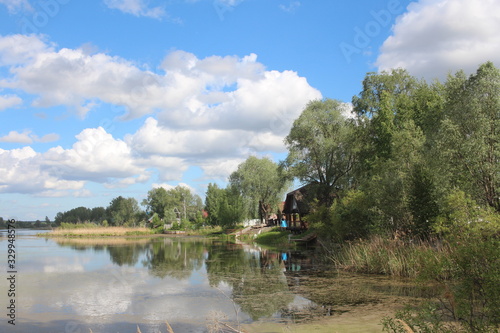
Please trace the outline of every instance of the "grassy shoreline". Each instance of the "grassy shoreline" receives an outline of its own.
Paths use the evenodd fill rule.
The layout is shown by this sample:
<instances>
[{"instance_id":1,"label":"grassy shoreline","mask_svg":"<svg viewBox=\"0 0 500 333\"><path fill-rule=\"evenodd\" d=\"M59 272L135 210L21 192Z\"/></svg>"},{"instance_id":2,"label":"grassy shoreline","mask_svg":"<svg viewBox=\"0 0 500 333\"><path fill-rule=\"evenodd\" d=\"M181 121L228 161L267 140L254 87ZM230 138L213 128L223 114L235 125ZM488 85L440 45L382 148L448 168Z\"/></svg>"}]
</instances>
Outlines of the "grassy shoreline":
<instances>
[{"instance_id":1,"label":"grassy shoreline","mask_svg":"<svg viewBox=\"0 0 500 333\"><path fill-rule=\"evenodd\" d=\"M136 236L148 236L155 235L154 230L148 228L138 227L134 228L120 227L102 227L88 228L82 227L84 228L65 229L67 228L59 228L46 233L37 234L38 236L47 237L113 237Z\"/></svg>"},{"instance_id":2,"label":"grassy shoreline","mask_svg":"<svg viewBox=\"0 0 500 333\"><path fill-rule=\"evenodd\" d=\"M220 227L214 227L196 230L186 231L186 233L181 235L169 234L164 233L157 230L144 227L123 227L117 226L105 227L92 224L65 224L47 233L38 233L37 236L41 237L58 238L56 237L79 238L117 237L150 237L183 236L203 236L207 237L220 235L221 234L225 235Z\"/></svg>"}]
</instances>

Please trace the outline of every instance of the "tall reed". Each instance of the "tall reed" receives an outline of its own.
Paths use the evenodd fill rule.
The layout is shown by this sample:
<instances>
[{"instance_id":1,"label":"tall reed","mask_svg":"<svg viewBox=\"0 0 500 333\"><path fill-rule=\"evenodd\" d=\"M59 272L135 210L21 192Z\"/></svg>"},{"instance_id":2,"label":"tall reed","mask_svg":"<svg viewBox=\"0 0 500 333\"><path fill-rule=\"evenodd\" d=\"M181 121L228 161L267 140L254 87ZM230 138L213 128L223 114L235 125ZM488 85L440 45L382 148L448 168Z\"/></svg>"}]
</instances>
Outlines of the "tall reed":
<instances>
[{"instance_id":1,"label":"tall reed","mask_svg":"<svg viewBox=\"0 0 500 333\"><path fill-rule=\"evenodd\" d=\"M399 277L410 277L415 278L425 271L429 269L429 262L438 265L445 260L448 250L447 248L430 242L406 242L384 238L380 236L375 236L367 240L361 240L344 244L341 248L335 251L331 252L331 258L336 267L346 270L372 274L381 274Z\"/></svg>"},{"instance_id":2,"label":"tall reed","mask_svg":"<svg viewBox=\"0 0 500 333\"><path fill-rule=\"evenodd\" d=\"M112 236L122 236L145 235L149 235L153 233L151 229L145 228L111 227L94 227L92 228L88 228L68 229L58 228L50 232L41 234L40 235L44 237L89 237Z\"/></svg>"}]
</instances>

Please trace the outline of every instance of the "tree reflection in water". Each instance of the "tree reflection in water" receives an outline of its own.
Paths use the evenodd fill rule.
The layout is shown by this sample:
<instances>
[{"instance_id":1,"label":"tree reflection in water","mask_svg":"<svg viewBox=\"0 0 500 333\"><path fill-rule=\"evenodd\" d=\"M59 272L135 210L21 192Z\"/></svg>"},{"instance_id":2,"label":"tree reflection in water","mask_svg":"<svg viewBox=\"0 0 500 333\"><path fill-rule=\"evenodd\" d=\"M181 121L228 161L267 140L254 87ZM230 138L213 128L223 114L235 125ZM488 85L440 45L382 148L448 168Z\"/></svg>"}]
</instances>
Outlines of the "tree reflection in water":
<instances>
[{"instance_id":1,"label":"tree reflection in water","mask_svg":"<svg viewBox=\"0 0 500 333\"><path fill-rule=\"evenodd\" d=\"M207 242L200 240L176 240L169 238L165 238L158 241L152 242L149 246L146 252L146 257L143 261L143 265L148 268L151 274L160 278L171 277L178 279L188 279L194 270L200 270L203 265L204 254L207 249Z\"/></svg>"},{"instance_id":2,"label":"tree reflection in water","mask_svg":"<svg viewBox=\"0 0 500 333\"><path fill-rule=\"evenodd\" d=\"M254 249L241 247L233 244L228 243L213 247L206 262L208 277L211 286L217 287L224 282L232 288L232 298L235 303L254 320L264 317L268 317L281 310L287 308L289 304L293 302L294 296L289 290L286 277L284 273L285 265L277 253L266 251L258 251Z\"/></svg>"},{"instance_id":3,"label":"tree reflection in water","mask_svg":"<svg viewBox=\"0 0 500 333\"><path fill-rule=\"evenodd\" d=\"M148 270L150 275L161 279L169 277L181 280L188 280L195 271L203 276L212 288L231 287L231 300L254 320L281 312L285 312L290 305L294 301L295 295L289 288L285 271L294 271L300 269L300 265L291 262L290 253L283 254L266 250L262 250L246 245L241 245L223 241L195 238L116 239L62 239L56 241L62 246L68 246L80 251L91 249L100 252L105 251L109 253L111 261L118 266L135 266L139 263Z\"/></svg>"}]
</instances>

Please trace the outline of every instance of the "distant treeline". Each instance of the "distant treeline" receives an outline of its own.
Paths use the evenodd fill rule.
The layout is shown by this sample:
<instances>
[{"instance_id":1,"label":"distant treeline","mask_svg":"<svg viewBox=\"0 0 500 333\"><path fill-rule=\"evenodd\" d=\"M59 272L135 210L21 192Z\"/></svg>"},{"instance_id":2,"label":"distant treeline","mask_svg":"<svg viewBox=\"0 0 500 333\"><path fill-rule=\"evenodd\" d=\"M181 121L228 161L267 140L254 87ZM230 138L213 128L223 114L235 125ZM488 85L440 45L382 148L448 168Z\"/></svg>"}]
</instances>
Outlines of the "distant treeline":
<instances>
[{"instance_id":1,"label":"distant treeline","mask_svg":"<svg viewBox=\"0 0 500 333\"><path fill-rule=\"evenodd\" d=\"M106 207L97 207L93 208L81 207L74 208L65 212L60 212L56 214L54 221L57 226L63 223L93 223L106 226L135 226L140 224L144 224L156 215L160 215L160 219L155 219L156 227L164 223L182 222L187 223L193 223L201 218L203 206L201 198L193 193L186 187L178 186L167 191L163 188L156 188L149 191L147 199L143 200L142 205L146 207L146 211L141 209L137 200L131 197L127 198L119 196L111 200L110 204Z\"/></svg>"},{"instance_id":2,"label":"distant treeline","mask_svg":"<svg viewBox=\"0 0 500 333\"><path fill-rule=\"evenodd\" d=\"M47 216L44 221L37 220L35 221L21 221L15 220L15 228L48 228L51 226L51 222ZM0 229L4 229L8 227L7 226L9 220L2 217L0 217Z\"/></svg>"}]
</instances>

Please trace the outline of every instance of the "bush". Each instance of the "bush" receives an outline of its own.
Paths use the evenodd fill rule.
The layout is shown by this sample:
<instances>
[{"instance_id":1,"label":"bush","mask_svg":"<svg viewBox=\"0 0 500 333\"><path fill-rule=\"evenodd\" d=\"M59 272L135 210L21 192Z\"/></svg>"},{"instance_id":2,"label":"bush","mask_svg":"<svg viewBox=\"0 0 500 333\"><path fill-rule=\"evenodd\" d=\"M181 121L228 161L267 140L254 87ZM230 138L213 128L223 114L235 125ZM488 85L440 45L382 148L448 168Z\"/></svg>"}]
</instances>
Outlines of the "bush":
<instances>
[{"instance_id":1,"label":"bush","mask_svg":"<svg viewBox=\"0 0 500 333\"><path fill-rule=\"evenodd\" d=\"M496 331L500 326L500 239L498 231L498 216L487 209L478 206L462 192L456 192L448 197L446 215L441 216L440 227L441 233L447 237L443 241L444 256L430 253L422 257L422 264L418 276L425 281L438 282L442 287L443 292L440 296L441 308L441 313L447 317L453 319L460 327L460 331L473 332L489 332ZM420 328L415 332L442 332L437 330L427 330L423 328L427 323L420 321ZM401 326L392 321L391 332L400 332ZM414 311L414 315L420 316L425 309L421 308Z\"/></svg>"},{"instance_id":2,"label":"bush","mask_svg":"<svg viewBox=\"0 0 500 333\"><path fill-rule=\"evenodd\" d=\"M345 240L352 240L365 237L368 235L372 222L367 196L363 191L357 190L350 190L340 199L335 200L331 207L316 206L311 214L307 217L307 221L311 224L312 228L316 229L323 238L337 242L341 242Z\"/></svg>"},{"instance_id":3,"label":"bush","mask_svg":"<svg viewBox=\"0 0 500 333\"><path fill-rule=\"evenodd\" d=\"M500 322L500 242L498 236L493 234L487 235L483 232L474 230L468 233L454 235L450 241L452 250L449 264L446 268L451 276L451 280L442 281L450 296L445 298L447 308L454 318L461 322L472 332L490 332L493 326L499 328Z\"/></svg>"},{"instance_id":4,"label":"bush","mask_svg":"<svg viewBox=\"0 0 500 333\"><path fill-rule=\"evenodd\" d=\"M442 213L438 216L437 221L434 227L435 232L445 237L451 235L475 233L478 232L486 234L493 234L500 235L500 215L489 207L482 207L475 202L470 196L466 195L463 191L455 190L446 197L442 205Z\"/></svg>"}]
</instances>

